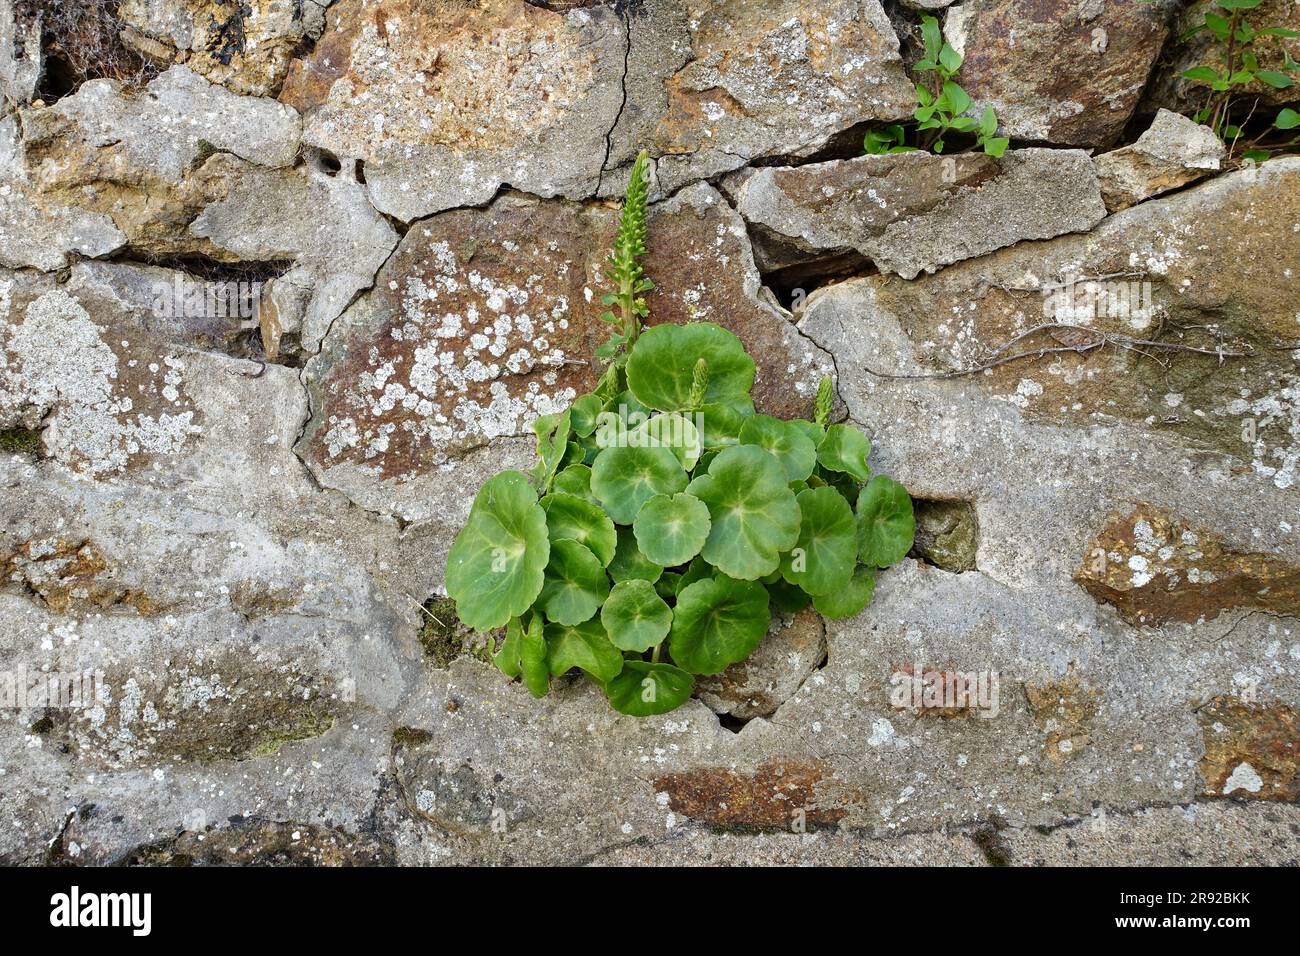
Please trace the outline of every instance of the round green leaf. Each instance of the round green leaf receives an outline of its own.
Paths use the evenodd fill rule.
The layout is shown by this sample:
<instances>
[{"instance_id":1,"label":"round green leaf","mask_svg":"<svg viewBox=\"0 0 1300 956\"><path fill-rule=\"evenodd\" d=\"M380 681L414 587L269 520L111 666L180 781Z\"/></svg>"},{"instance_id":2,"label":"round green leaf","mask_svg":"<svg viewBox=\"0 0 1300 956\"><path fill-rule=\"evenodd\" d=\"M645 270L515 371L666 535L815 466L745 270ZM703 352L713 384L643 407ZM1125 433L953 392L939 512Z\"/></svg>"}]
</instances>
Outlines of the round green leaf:
<instances>
[{"instance_id":1,"label":"round green leaf","mask_svg":"<svg viewBox=\"0 0 1300 956\"><path fill-rule=\"evenodd\" d=\"M848 474L859 482L867 482L870 477L870 470L866 463L871 448L869 440L855 427L842 424L830 425L825 437L817 449L817 461L828 471Z\"/></svg>"},{"instance_id":2,"label":"round green leaf","mask_svg":"<svg viewBox=\"0 0 1300 956\"><path fill-rule=\"evenodd\" d=\"M902 559L912 547L915 530L915 521L912 502L905 488L899 483L883 475L877 475L860 492L856 505L860 561L874 567L887 567Z\"/></svg>"},{"instance_id":3,"label":"round green leaf","mask_svg":"<svg viewBox=\"0 0 1300 956\"><path fill-rule=\"evenodd\" d=\"M546 695L549 689L549 671L546 658L547 654L547 645L544 638L542 615L535 613L531 616L527 631L522 634L520 650L520 666L522 681L533 697L540 698Z\"/></svg>"},{"instance_id":4,"label":"round green leaf","mask_svg":"<svg viewBox=\"0 0 1300 956\"><path fill-rule=\"evenodd\" d=\"M551 555L545 515L527 478L518 471L505 471L486 482L477 493L466 525L457 536L449 552L446 579L447 592L455 600L461 621L475 630L491 630L505 625L511 618L525 613L543 587L543 572Z\"/></svg>"},{"instance_id":5,"label":"round green leaf","mask_svg":"<svg viewBox=\"0 0 1300 956\"><path fill-rule=\"evenodd\" d=\"M520 677L522 667L521 663L523 640L523 630L520 618L514 616L507 624L503 641L493 656L493 662L503 674L511 678Z\"/></svg>"},{"instance_id":6,"label":"round green leaf","mask_svg":"<svg viewBox=\"0 0 1300 956\"><path fill-rule=\"evenodd\" d=\"M674 662L688 672L699 674L717 674L731 664L746 658L762 641L771 620L767 590L757 582L736 580L722 575L688 585L678 595L670 637L670 650Z\"/></svg>"},{"instance_id":7,"label":"round green leaf","mask_svg":"<svg viewBox=\"0 0 1300 956\"><path fill-rule=\"evenodd\" d=\"M711 525L708 508L700 500L689 494L684 492L673 495L658 495L648 500L635 517L633 528L641 552L652 561L664 566L672 566L684 563L697 555L708 537Z\"/></svg>"},{"instance_id":8,"label":"round green leaf","mask_svg":"<svg viewBox=\"0 0 1300 956\"><path fill-rule=\"evenodd\" d=\"M747 419L739 434L739 440L742 445L756 445L773 455L781 464L785 471L788 481L802 481L810 475L817 460L815 443L797 425L766 415L756 415Z\"/></svg>"},{"instance_id":9,"label":"round green leaf","mask_svg":"<svg viewBox=\"0 0 1300 956\"><path fill-rule=\"evenodd\" d=\"M629 356L626 371L629 390L645 405L663 411L675 411L689 409L695 364L702 357L708 365L708 381L703 404L729 404L748 398L755 377L755 365L735 335L713 323L694 322L686 325L658 325L645 330L636 341Z\"/></svg>"},{"instance_id":10,"label":"round green leaf","mask_svg":"<svg viewBox=\"0 0 1300 956\"><path fill-rule=\"evenodd\" d=\"M657 593L653 584L644 580L630 580L615 585L601 610L601 621L613 644L621 650L643 652L660 643L668 633L672 620L672 611Z\"/></svg>"},{"instance_id":11,"label":"round green leaf","mask_svg":"<svg viewBox=\"0 0 1300 956\"><path fill-rule=\"evenodd\" d=\"M866 565L859 565L847 585L836 591L813 598L813 605L817 612L828 618L837 619L850 617L860 612L869 604L874 592L875 578L875 569Z\"/></svg>"},{"instance_id":12,"label":"round green leaf","mask_svg":"<svg viewBox=\"0 0 1300 956\"><path fill-rule=\"evenodd\" d=\"M676 456L670 449L659 447L612 447L601 450L592 467L592 489L613 519L620 524L631 524L644 502L657 494L671 494L681 491L687 483L687 476Z\"/></svg>"},{"instance_id":13,"label":"round green leaf","mask_svg":"<svg viewBox=\"0 0 1300 956\"><path fill-rule=\"evenodd\" d=\"M591 470L587 465L577 464L565 468L556 475L552 485L553 492L560 492L588 500L594 504L599 503L590 490Z\"/></svg>"},{"instance_id":14,"label":"round green leaf","mask_svg":"<svg viewBox=\"0 0 1300 956\"><path fill-rule=\"evenodd\" d=\"M802 517L799 538L794 548L781 559L782 574L785 580L800 587L810 595L827 594L845 586L852 576L857 561L858 541L854 514L847 501L834 488L823 487L803 491L797 497Z\"/></svg>"},{"instance_id":15,"label":"round green leaf","mask_svg":"<svg viewBox=\"0 0 1300 956\"><path fill-rule=\"evenodd\" d=\"M825 435L825 431L818 423L802 419L793 419L788 421L789 425L798 429L811 440L816 448L824 439Z\"/></svg>"},{"instance_id":16,"label":"round green leaf","mask_svg":"<svg viewBox=\"0 0 1300 956\"><path fill-rule=\"evenodd\" d=\"M638 444L654 447L666 447L671 449L681 463L683 468L688 471L695 467L702 451L700 434L692 420L683 413L665 413L656 415L639 426L629 437L629 444Z\"/></svg>"},{"instance_id":17,"label":"round green leaf","mask_svg":"<svg viewBox=\"0 0 1300 956\"><path fill-rule=\"evenodd\" d=\"M599 449L630 445L628 435L646 423L651 416L652 410L638 402L630 392L624 391L608 403L598 415L596 427L591 438Z\"/></svg>"},{"instance_id":18,"label":"round green leaf","mask_svg":"<svg viewBox=\"0 0 1300 956\"><path fill-rule=\"evenodd\" d=\"M600 561L603 566L608 565L614 556L617 540L614 524L601 507L580 497L562 492L552 494L542 499L541 504L547 515L548 534L553 545L557 540L566 539L574 540L587 547Z\"/></svg>"},{"instance_id":19,"label":"round green leaf","mask_svg":"<svg viewBox=\"0 0 1300 956\"><path fill-rule=\"evenodd\" d=\"M779 566L780 553L794 546L798 538L801 522L797 500L787 485L786 473L776 459L757 446L741 445L723 449L710 465L708 473L695 478L686 490L705 503L710 513L711 528L701 553L706 560L725 574L737 579L754 580L772 572Z\"/></svg>"},{"instance_id":20,"label":"round green leaf","mask_svg":"<svg viewBox=\"0 0 1300 956\"><path fill-rule=\"evenodd\" d=\"M600 560L587 548L574 540L562 539L552 542L550 560L545 570L544 581L539 600L541 607L550 621L570 625L580 624L592 617L608 595L609 582Z\"/></svg>"},{"instance_id":21,"label":"round green leaf","mask_svg":"<svg viewBox=\"0 0 1300 956\"><path fill-rule=\"evenodd\" d=\"M658 580L663 571L663 567L652 562L640 552L632 527L618 527L617 532L617 545L614 559L608 565L608 573L613 580L619 583L631 580L644 580L652 583Z\"/></svg>"},{"instance_id":22,"label":"round green leaf","mask_svg":"<svg viewBox=\"0 0 1300 956\"><path fill-rule=\"evenodd\" d=\"M718 449L739 443L739 433L745 422L753 413L752 403L747 408L721 404L706 404L694 413L702 423L701 440L704 449Z\"/></svg>"},{"instance_id":23,"label":"round green leaf","mask_svg":"<svg viewBox=\"0 0 1300 956\"><path fill-rule=\"evenodd\" d=\"M593 619L576 625L566 625L552 622L546 625L547 663L551 675L560 676L576 666L602 684L614 678L622 669L624 660L621 652L611 641L601 621Z\"/></svg>"},{"instance_id":24,"label":"round green leaf","mask_svg":"<svg viewBox=\"0 0 1300 956\"><path fill-rule=\"evenodd\" d=\"M692 690L693 678L690 674L670 664L627 660L621 673L606 685L606 692L611 705L618 712L633 716L653 716L674 710L689 698Z\"/></svg>"},{"instance_id":25,"label":"round green leaf","mask_svg":"<svg viewBox=\"0 0 1300 956\"><path fill-rule=\"evenodd\" d=\"M596 429L598 416L603 409L602 401L595 394L584 394L575 400L571 408L571 425L575 434L583 438L590 436Z\"/></svg>"}]
</instances>

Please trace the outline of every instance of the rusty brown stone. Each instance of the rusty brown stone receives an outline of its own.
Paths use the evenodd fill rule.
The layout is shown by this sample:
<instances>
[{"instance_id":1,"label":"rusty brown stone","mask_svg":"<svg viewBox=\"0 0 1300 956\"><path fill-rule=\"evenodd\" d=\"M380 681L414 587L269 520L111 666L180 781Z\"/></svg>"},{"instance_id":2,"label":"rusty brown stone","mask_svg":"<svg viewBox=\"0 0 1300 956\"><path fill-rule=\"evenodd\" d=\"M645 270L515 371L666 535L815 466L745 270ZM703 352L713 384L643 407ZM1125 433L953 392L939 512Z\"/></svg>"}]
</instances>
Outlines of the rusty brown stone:
<instances>
[{"instance_id":1,"label":"rusty brown stone","mask_svg":"<svg viewBox=\"0 0 1300 956\"><path fill-rule=\"evenodd\" d=\"M1134 0L1080 3L1076 0L973 0L950 12L946 27L947 38L965 55L958 79L981 110L986 104L995 108L1003 133L1019 139L1085 147L1105 146L1119 136L1137 104L1168 32L1166 9L1158 4Z\"/></svg>"},{"instance_id":2,"label":"rusty brown stone","mask_svg":"<svg viewBox=\"0 0 1300 956\"><path fill-rule=\"evenodd\" d=\"M1284 614L1300 613L1300 568L1270 555L1236 549L1210 529L1197 527L1153 505L1141 503L1127 515L1111 519L1100 530L1084 556L1074 579L1096 599L1114 605L1129 623L1156 626L1172 621L1191 622L1212 618L1231 608L1254 608Z\"/></svg>"},{"instance_id":3,"label":"rusty brown stone","mask_svg":"<svg viewBox=\"0 0 1300 956\"><path fill-rule=\"evenodd\" d=\"M764 763L750 773L715 767L701 768L665 776L653 781L656 791L668 794L670 808L676 813L717 826L734 827L738 826L788 829L799 820L797 813L802 810L806 825L835 825L847 815L847 809L833 803L823 803L822 789L833 771L822 761L784 760Z\"/></svg>"},{"instance_id":4,"label":"rusty brown stone","mask_svg":"<svg viewBox=\"0 0 1300 956\"><path fill-rule=\"evenodd\" d=\"M900 675L906 675L912 679L899 687L907 693L902 702L905 710L915 717L935 717L947 719L966 719L980 716L981 712L974 701L979 689L970 682L968 673L943 667L928 667L909 661L894 665L889 669L894 680ZM957 703L960 694L965 694L963 703Z\"/></svg>"},{"instance_id":5,"label":"rusty brown stone","mask_svg":"<svg viewBox=\"0 0 1300 956\"><path fill-rule=\"evenodd\" d=\"M686 4L692 54L691 62L664 83L668 94L667 107L652 135L655 155L692 153L715 147L735 147L754 155L815 140L862 121L901 118L913 107L914 93L901 72L897 38L878 6L841 0L779 0L763 3L693 0Z\"/></svg>"},{"instance_id":6,"label":"rusty brown stone","mask_svg":"<svg viewBox=\"0 0 1300 956\"><path fill-rule=\"evenodd\" d=\"M40 596L51 610L65 614L76 600L96 604L114 603L107 598L104 586L96 581L97 576L110 567L93 543L88 541L44 540L23 542L9 557L4 566L5 578Z\"/></svg>"},{"instance_id":7,"label":"rusty brown stone","mask_svg":"<svg viewBox=\"0 0 1300 956\"><path fill-rule=\"evenodd\" d=\"M1220 695L1196 712L1204 736L1205 752L1200 764L1205 796L1239 797L1249 799L1295 802L1300 796L1300 716L1294 708L1280 703L1249 703Z\"/></svg>"},{"instance_id":8,"label":"rusty brown stone","mask_svg":"<svg viewBox=\"0 0 1300 956\"><path fill-rule=\"evenodd\" d=\"M614 225L610 210L506 196L488 211L458 210L438 215L412 228L377 277L374 292L339 322L340 327L326 342L318 368L320 410L309 436L309 455L322 466L350 463L377 468L384 478L406 478L497 437L523 433L532 418L558 411L597 382L597 373L587 362L604 329L596 329L600 289L593 276Z\"/></svg>"},{"instance_id":9,"label":"rusty brown stone","mask_svg":"<svg viewBox=\"0 0 1300 956\"><path fill-rule=\"evenodd\" d=\"M622 103L621 78L626 42L622 19L608 6L567 14L513 0L387 0L382 5L364 0L343 0L330 8L323 36L309 55L293 64L279 98L304 114L304 141L344 157L364 160L371 197L379 209L406 221L444 209L486 202L504 182L541 195L592 195L605 157L605 132L612 125Z\"/></svg>"},{"instance_id":10,"label":"rusty brown stone","mask_svg":"<svg viewBox=\"0 0 1300 956\"><path fill-rule=\"evenodd\" d=\"M1031 714L1044 732L1044 756L1050 763L1059 764L1079 756L1092 741L1091 728L1101 701L1101 691L1082 684L1078 677L1071 674L1061 679L1038 685L1025 685L1025 691Z\"/></svg>"},{"instance_id":11,"label":"rusty brown stone","mask_svg":"<svg viewBox=\"0 0 1300 956\"><path fill-rule=\"evenodd\" d=\"M316 411L305 437L307 457L320 468L353 465L372 469L383 479L409 480L498 437L525 434L533 418L561 410L596 383L599 371L590 356L611 330L599 320L601 295L609 289L602 272L618 219L615 208L509 195L485 210L457 210L434 216L412 228L378 276L373 292L341 318L310 370ZM759 281L740 219L711 187L701 185L651 209L647 269L657 288L647 296L652 322L715 321L736 333L759 364L753 396L760 409L777 415L808 415L819 376L830 371L830 360L797 333L781 311L759 297Z\"/></svg>"}]
</instances>

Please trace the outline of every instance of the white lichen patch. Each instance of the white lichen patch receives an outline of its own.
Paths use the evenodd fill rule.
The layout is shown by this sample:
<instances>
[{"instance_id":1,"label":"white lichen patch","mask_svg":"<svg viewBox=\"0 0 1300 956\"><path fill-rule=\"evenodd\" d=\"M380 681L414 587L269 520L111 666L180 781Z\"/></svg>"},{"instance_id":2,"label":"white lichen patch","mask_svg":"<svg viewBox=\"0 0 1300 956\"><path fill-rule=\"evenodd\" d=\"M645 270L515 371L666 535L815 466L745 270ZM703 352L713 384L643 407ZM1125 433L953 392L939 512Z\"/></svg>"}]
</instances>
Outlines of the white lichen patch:
<instances>
[{"instance_id":1,"label":"white lichen patch","mask_svg":"<svg viewBox=\"0 0 1300 956\"><path fill-rule=\"evenodd\" d=\"M1263 788L1263 782L1261 777L1249 763L1243 762L1237 765L1224 783L1223 795L1226 796L1239 789L1252 793L1257 793Z\"/></svg>"},{"instance_id":2,"label":"white lichen patch","mask_svg":"<svg viewBox=\"0 0 1300 956\"><path fill-rule=\"evenodd\" d=\"M376 339L355 341L336 375L321 433L322 457L327 462L352 461L378 469L387 477L408 481L425 467L442 465L464 451L497 438L522 434L537 417L563 411L577 395L577 389L559 380L569 356L559 343L586 343L570 309L586 273L546 241L488 240L494 248L487 260L507 265L490 273L461 260L450 243L425 233L420 255L404 262L401 277L387 283L381 305L388 320ZM512 263L527 264L514 272L508 267Z\"/></svg>"},{"instance_id":3,"label":"white lichen patch","mask_svg":"<svg viewBox=\"0 0 1300 956\"><path fill-rule=\"evenodd\" d=\"M1270 481L1280 489L1288 489L1300 482L1300 378L1288 377L1282 385L1258 397L1242 397L1233 400L1214 414L1241 423L1243 438L1252 439L1243 443L1242 447L1249 456L1254 473Z\"/></svg>"},{"instance_id":4,"label":"white lichen patch","mask_svg":"<svg viewBox=\"0 0 1300 956\"><path fill-rule=\"evenodd\" d=\"M128 340L105 341L105 329L96 323L78 300L59 288L40 295L20 310L7 308L0 318L0 342L3 346L3 363L0 367L0 421L44 420L42 436L46 453L81 473L96 476L119 474L142 461L177 453L199 429L195 413L183 396L185 363L170 354L148 360L120 357L115 347L134 357L136 347Z\"/></svg>"}]
</instances>

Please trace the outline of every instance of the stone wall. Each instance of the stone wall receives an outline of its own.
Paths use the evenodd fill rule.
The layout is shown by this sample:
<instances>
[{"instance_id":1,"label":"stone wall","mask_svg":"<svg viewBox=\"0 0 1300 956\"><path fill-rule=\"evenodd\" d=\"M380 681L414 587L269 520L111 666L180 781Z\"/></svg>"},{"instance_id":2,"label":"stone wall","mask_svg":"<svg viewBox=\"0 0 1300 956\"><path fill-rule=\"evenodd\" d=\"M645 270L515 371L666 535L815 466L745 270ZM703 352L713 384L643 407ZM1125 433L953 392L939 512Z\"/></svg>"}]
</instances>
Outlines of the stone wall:
<instances>
[{"instance_id":1,"label":"stone wall","mask_svg":"<svg viewBox=\"0 0 1300 956\"><path fill-rule=\"evenodd\" d=\"M620 4L507 0L119 0L61 20L58 3L0 0L0 668L11 689L22 676L96 674L79 706L0 706L0 860L10 863L1167 863L1295 863L1300 810L1300 156L1243 165L1186 116L1196 95L1177 73L1207 54L1181 34L1185 6L1128 0L818 0L637 0ZM446 552L482 480L531 459L530 423L592 386L605 258L632 158L644 147L653 159L648 264L652 321L713 320L737 332L757 361L760 409L807 416L819 377L835 376L838 412L872 437L872 465L907 485L921 521L914 555L880 575L873 604L855 619L827 622L808 612L778 622L754 657L711 680L679 711L644 720L615 714L591 685L561 678L540 702L488 665L483 640L460 629L441 588ZM864 130L911 117L918 8L939 10L977 106L993 105L1014 145L1006 154L861 156ZM897 675L995 674L992 706L894 705ZM1294 4L1275 3L1275 26L1296 18Z\"/></svg>"}]
</instances>

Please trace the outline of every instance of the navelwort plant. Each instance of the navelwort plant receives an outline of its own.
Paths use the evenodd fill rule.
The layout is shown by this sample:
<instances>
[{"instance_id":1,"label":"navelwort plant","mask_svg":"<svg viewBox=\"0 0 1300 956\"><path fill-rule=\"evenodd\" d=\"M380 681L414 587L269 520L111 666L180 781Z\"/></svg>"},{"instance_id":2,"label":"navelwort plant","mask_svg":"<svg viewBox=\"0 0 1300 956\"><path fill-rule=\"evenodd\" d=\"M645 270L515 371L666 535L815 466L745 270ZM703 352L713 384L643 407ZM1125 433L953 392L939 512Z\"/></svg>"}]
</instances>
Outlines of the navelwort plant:
<instances>
[{"instance_id":1,"label":"navelwort plant","mask_svg":"<svg viewBox=\"0 0 1300 956\"><path fill-rule=\"evenodd\" d=\"M1282 27L1253 28L1244 13L1259 6L1263 0L1215 0L1210 6L1220 8L1221 14L1208 9L1202 20L1183 35L1185 40L1206 30L1211 34L1219 53L1220 67L1198 66L1182 71L1183 78L1208 85L1208 91L1204 105L1194 116L1195 121L1207 125L1230 146L1235 146L1242 133L1240 126L1232 121L1234 99L1255 81L1276 89L1289 89L1295 84L1292 75L1300 75L1300 66L1283 47L1282 70L1261 69L1254 44L1262 38L1300 38L1300 31ZM1284 108L1274 117L1273 128L1287 132L1300 126L1300 116L1294 109ZM1259 162L1268 159L1275 146L1246 149L1243 158ZM1262 136L1248 144L1253 147Z\"/></svg>"},{"instance_id":2,"label":"navelwort plant","mask_svg":"<svg viewBox=\"0 0 1300 956\"><path fill-rule=\"evenodd\" d=\"M604 691L615 711L638 716L666 713L689 699L695 675L713 675L752 653L768 630L773 609L788 614L809 605L831 619L856 615L872 598L876 572L902 559L912 545L915 526L911 499L902 485L868 470L869 439L851 425L831 423L832 382L821 380L812 420L783 420L756 412L750 396L756 366L734 334L711 322L641 326L649 311L641 295L653 287L640 265L646 250L646 156L642 152L634 165L608 270L615 290L604 297L604 319L618 329L598 353L610 361L595 389L562 413L537 420L538 463L529 473L505 471L484 483L448 556L446 584L463 624L481 631L506 628L494 657L497 667L541 698L551 679L577 668Z\"/></svg>"},{"instance_id":3,"label":"navelwort plant","mask_svg":"<svg viewBox=\"0 0 1300 956\"><path fill-rule=\"evenodd\" d=\"M1009 138L996 136L998 122L993 108L987 106L979 119L963 114L972 107L972 98L954 79L964 59L953 47L944 41L937 19L927 15L922 22L923 56L912 69L922 77L915 85L919 104L914 113L918 131L923 133L922 146L941 154L946 146L945 137L951 133L975 134L975 146L993 157L1001 157L1009 146ZM914 151L905 144L905 128L896 124L881 130L867 131L864 140L864 151L873 155Z\"/></svg>"}]
</instances>

